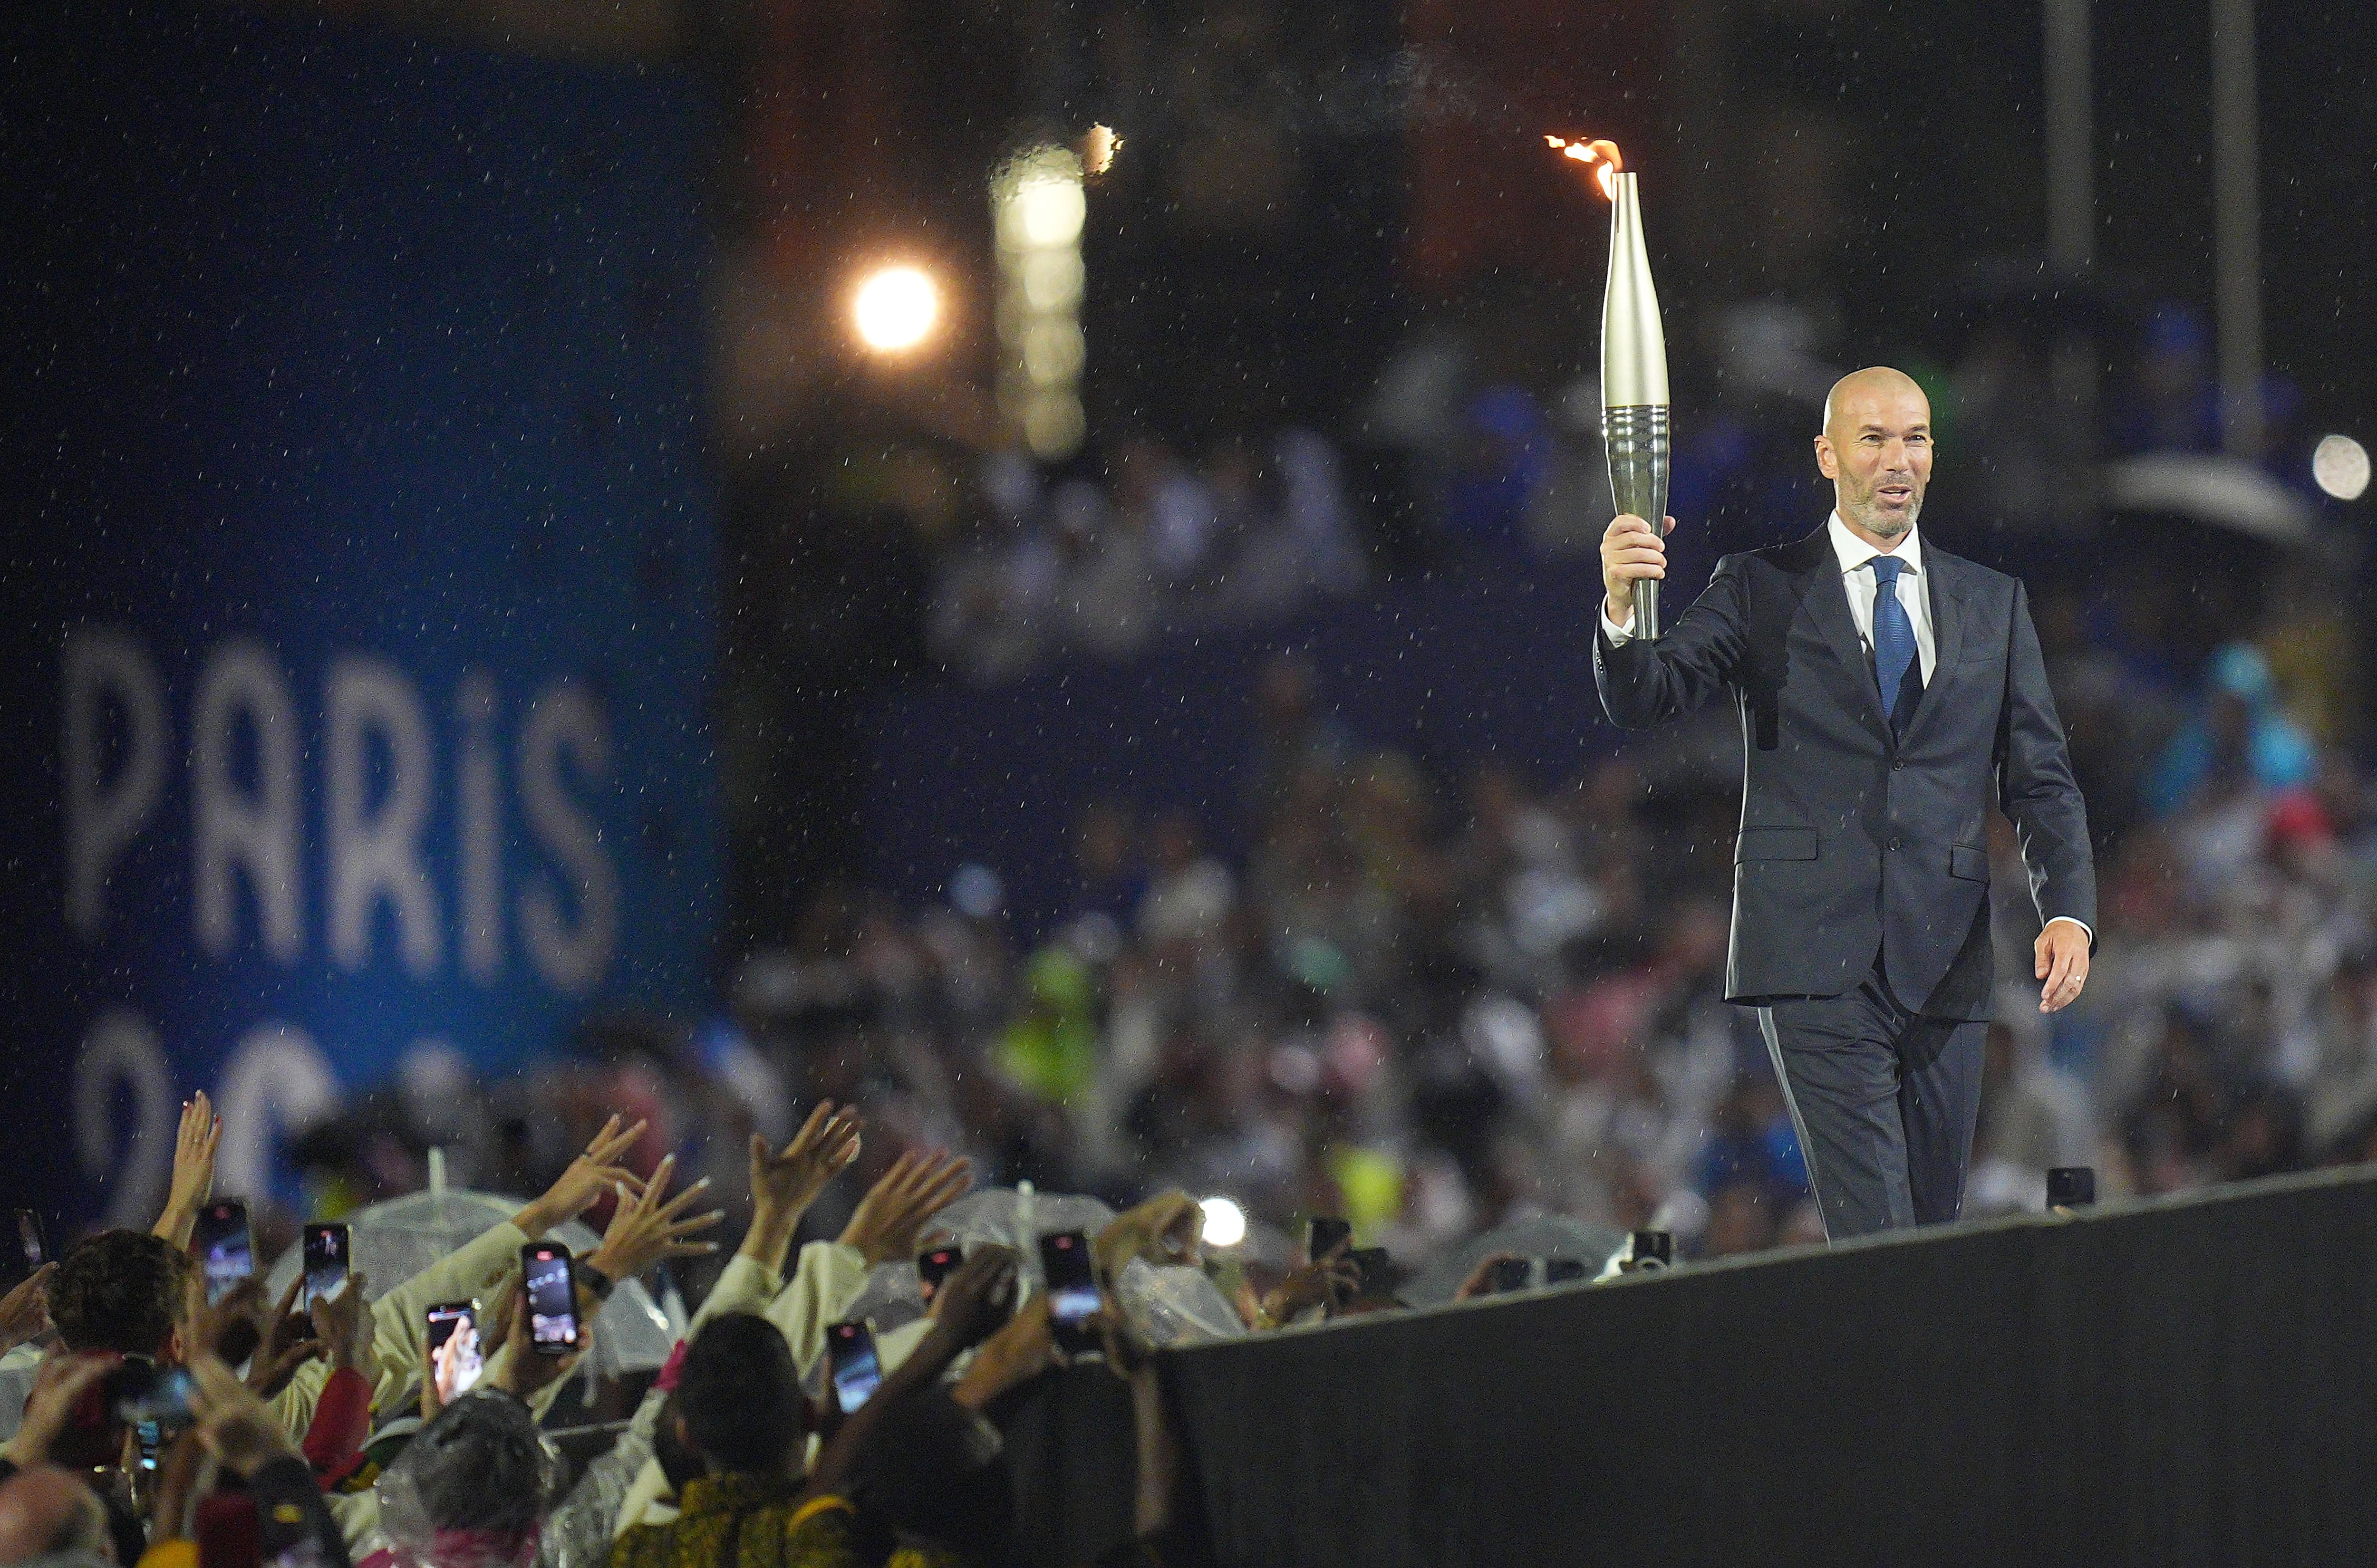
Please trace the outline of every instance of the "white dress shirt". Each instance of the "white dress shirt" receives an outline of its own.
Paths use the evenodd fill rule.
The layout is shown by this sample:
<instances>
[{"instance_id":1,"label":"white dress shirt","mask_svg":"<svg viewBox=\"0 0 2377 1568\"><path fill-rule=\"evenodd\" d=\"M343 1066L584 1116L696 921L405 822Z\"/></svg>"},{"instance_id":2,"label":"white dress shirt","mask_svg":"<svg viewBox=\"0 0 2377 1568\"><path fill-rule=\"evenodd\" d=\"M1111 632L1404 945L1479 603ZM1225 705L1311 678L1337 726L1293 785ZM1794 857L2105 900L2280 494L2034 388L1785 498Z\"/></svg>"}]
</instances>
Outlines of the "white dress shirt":
<instances>
[{"instance_id":1,"label":"white dress shirt","mask_svg":"<svg viewBox=\"0 0 2377 1568\"><path fill-rule=\"evenodd\" d=\"M1878 551L1851 532L1835 511L1828 518L1827 534L1839 563L1852 619L1869 660L1872 658L1872 626L1877 577L1867 563L1886 552L1905 562L1893 586L1914 630L1922 681L1928 689L1936 665L1936 645L1928 584L1924 576L1918 528L1913 526L1892 552ZM1614 647L1631 639L1633 621L1631 610L1623 627L1610 621L1607 599L1600 612L1601 628ZM2054 917L2078 926L2093 939L2093 929L2071 917Z\"/></svg>"},{"instance_id":2,"label":"white dress shirt","mask_svg":"<svg viewBox=\"0 0 2377 1568\"><path fill-rule=\"evenodd\" d=\"M1869 564L1885 552L1905 563L1893 588L1909 619L1915 636L1922 683L1928 688L1936 664L1936 647L1927 580L1923 573L1919 529L1913 526L1891 552L1878 551L1851 532L1835 511L1828 519L1828 536L1840 564L1852 619L1869 661L1873 656L1873 613L1878 578Z\"/></svg>"}]
</instances>

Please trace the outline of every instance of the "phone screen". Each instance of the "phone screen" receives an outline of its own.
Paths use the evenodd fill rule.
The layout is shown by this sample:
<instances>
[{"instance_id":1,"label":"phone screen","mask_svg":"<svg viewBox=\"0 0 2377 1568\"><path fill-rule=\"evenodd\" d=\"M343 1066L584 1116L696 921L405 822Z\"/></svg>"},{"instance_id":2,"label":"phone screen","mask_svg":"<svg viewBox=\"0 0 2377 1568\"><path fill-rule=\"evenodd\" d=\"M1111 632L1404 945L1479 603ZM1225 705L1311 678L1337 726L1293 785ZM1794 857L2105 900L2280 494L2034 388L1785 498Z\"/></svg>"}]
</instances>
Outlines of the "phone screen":
<instances>
[{"instance_id":1,"label":"phone screen","mask_svg":"<svg viewBox=\"0 0 2377 1568\"><path fill-rule=\"evenodd\" d=\"M193 1233L193 1250L199 1259L206 1280L209 1301L215 1303L254 1272L253 1249L245 1204L234 1200L214 1203L202 1209Z\"/></svg>"},{"instance_id":2,"label":"phone screen","mask_svg":"<svg viewBox=\"0 0 2377 1568\"><path fill-rule=\"evenodd\" d=\"M1087 1235L1081 1231L1067 1231L1041 1237L1039 1246L1054 1334L1058 1346L1071 1355L1095 1348L1095 1337L1084 1324L1101 1306Z\"/></svg>"},{"instance_id":3,"label":"phone screen","mask_svg":"<svg viewBox=\"0 0 2377 1568\"><path fill-rule=\"evenodd\" d=\"M1587 1265L1581 1260L1559 1258L1550 1258L1546 1261L1546 1283L1551 1285L1571 1283L1587 1278Z\"/></svg>"},{"instance_id":4,"label":"phone screen","mask_svg":"<svg viewBox=\"0 0 2377 1568\"><path fill-rule=\"evenodd\" d=\"M579 1336L568 1250L555 1243L532 1243L522 1251L522 1266L525 1282L532 1348L542 1355L565 1355L576 1348Z\"/></svg>"},{"instance_id":5,"label":"phone screen","mask_svg":"<svg viewBox=\"0 0 2377 1568\"><path fill-rule=\"evenodd\" d=\"M1309 1262L1318 1263L1327 1257L1330 1252L1351 1238L1350 1221L1337 1218L1315 1217L1308 1223L1307 1257Z\"/></svg>"},{"instance_id":6,"label":"phone screen","mask_svg":"<svg viewBox=\"0 0 2377 1568\"><path fill-rule=\"evenodd\" d=\"M47 1260L48 1254L43 1229L38 1212L29 1208L17 1208L9 1211L15 1234L13 1246L0 1245L0 1289L10 1288L40 1269Z\"/></svg>"},{"instance_id":7,"label":"phone screen","mask_svg":"<svg viewBox=\"0 0 2377 1568\"><path fill-rule=\"evenodd\" d=\"M191 1419L190 1402L194 1385L193 1376L185 1368L160 1366L143 1358L128 1358L107 1378L108 1402L114 1419L128 1424L174 1428L187 1425Z\"/></svg>"},{"instance_id":8,"label":"phone screen","mask_svg":"<svg viewBox=\"0 0 2377 1568\"><path fill-rule=\"evenodd\" d=\"M344 1224L317 1224L306 1227L303 1241L303 1260L307 1304L335 1296L348 1277L350 1232Z\"/></svg>"},{"instance_id":9,"label":"phone screen","mask_svg":"<svg viewBox=\"0 0 2377 1568\"><path fill-rule=\"evenodd\" d=\"M871 1332L864 1321L844 1321L830 1325L827 1334L830 1373L838 1407L844 1416L854 1412L865 1404L881 1383L881 1371Z\"/></svg>"},{"instance_id":10,"label":"phone screen","mask_svg":"<svg viewBox=\"0 0 2377 1568\"><path fill-rule=\"evenodd\" d=\"M471 1390L478 1381L484 1367L484 1354L476 1324L475 1305L470 1301L436 1304L426 1310L425 1337L436 1397L442 1405Z\"/></svg>"},{"instance_id":11,"label":"phone screen","mask_svg":"<svg viewBox=\"0 0 2377 1568\"><path fill-rule=\"evenodd\" d=\"M962 1263L963 1253L961 1248L953 1246L930 1249L919 1256L917 1265L922 1300L928 1304L934 1300L940 1287Z\"/></svg>"}]
</instances>

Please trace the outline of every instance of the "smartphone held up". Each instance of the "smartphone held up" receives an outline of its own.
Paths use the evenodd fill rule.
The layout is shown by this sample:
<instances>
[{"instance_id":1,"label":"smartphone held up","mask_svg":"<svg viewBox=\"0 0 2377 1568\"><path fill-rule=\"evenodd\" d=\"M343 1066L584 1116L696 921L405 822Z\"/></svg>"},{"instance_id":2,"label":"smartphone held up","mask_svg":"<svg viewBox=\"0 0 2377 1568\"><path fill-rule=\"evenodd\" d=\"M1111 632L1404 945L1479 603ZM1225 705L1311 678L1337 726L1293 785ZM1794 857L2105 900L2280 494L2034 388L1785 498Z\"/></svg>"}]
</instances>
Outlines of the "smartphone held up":
<instances>
[{"instance_id":1,"label":"smartphone held up","mask_svg":"<svg viewBox=\"0 0 2377 1568\"><path fill-rule=\"evenodd\" d=\"M576 1305L571 1254L567 1247L557 1242L531 1242L521 1249L521 1267L531 1349L538 1354L555 1357L569 1355L579 1348L580 1335Z\"/></svg>"},{"instance_id":2,"label":"smartphone held up","mask_svg":"<svg viewBox=\"0 0 2377 1568\"><path fill-rule=\"evenodd\" d=\"M869 1325L862 1320L848 1320L830 1324L827 1336L829 1374L838 1409L845 1416L855 1412L871 1397L882 1381L880 1362Z\"/></svg>"},{"instance_id":3,"label":"smartphone held up","mask_svg":"<svg viewBox=\"0 0 2377 1568\"><path fill-rule=\"evenodd\" d=\"M1043 1276L1048 1296L1053 1340L1065 1356L1077 1359L1098 1352L1099 1339L1092 1320L1102 1304L1102 1295L1096 1281L1089 1239L1084 1231L1071 1230L1043 1236L1038 1242Z\"/></svg>"},{"instance_id":4,"label":"smartphone held up","mask_svg":"<svg viewBox=\"0 0 2377 1568\"><path fill-rule=\"evenodd\" d=\"M0 1291L12 1288L42 1267L50 1256L44 1226L38 1213L30 1207L8 1210L11 1236L0 1239Z\"/></svg>"},{"instance_id":5,"label":"smartphone held up","mask_svg":"<svg viewBox=\"0 0 2377 1568\"><path fill-rule=\"evenodd\" d=\"M200 1210L193 1232L191 1250L201 1265L209 1303L217 1302L255 1272L253 1242L246 1204L234 1200L212 1202Z\"/></svg>"},{"instance_id":6,"label":"smartphone held up","mask_svg":"<svg viewBox=\"0 0 2377 1568\"><path fill-rule=\"evenodd\" d=\"M441 1406L475 1387L484 1369L484 1349L479 1333L476 1302L467 1301L435 1304L425 1310L425 1338L436 1396Z\"/></svg>"},{"instance_id":7,"label":"smartphone held up","mask_svg":"<svg viewBox=\"0 0 2377 1568\"><path fill-rule=\"evenodd\" d=\"M303 1235L302 1249L305 1305L334 1298L345 1285L349 1274L350 1231L344 1224L317 1223L307 1225Z\"/></svg>"}]
</instances>

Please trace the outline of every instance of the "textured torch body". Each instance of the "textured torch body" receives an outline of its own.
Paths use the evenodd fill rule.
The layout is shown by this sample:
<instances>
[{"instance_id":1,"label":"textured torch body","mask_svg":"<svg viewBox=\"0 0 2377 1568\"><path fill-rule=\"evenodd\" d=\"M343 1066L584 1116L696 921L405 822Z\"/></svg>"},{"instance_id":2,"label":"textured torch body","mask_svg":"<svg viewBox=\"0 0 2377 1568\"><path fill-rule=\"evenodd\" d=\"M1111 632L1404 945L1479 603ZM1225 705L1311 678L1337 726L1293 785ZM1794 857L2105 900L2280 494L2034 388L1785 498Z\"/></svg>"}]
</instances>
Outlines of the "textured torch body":
<instances>
[{"instance_id":1,"label":"textured torch body","mask_svg":"<svg viewBox=\"0 0 2377 1568\"><path fill-rule=\"evenodd\" d=\"M1613 175L1609 262L1604 305L1602 355L1603 431L1611 491L1619 513L1642 517L1655 531L1663 527L1667 497L1671 447L1669 387L1663 329L1642 225L1637 174L1619 172ZM1634 583L1634 635L1654 639L1662 634L1658 581L1643 578Z\"/></svg>"}]
</instances>

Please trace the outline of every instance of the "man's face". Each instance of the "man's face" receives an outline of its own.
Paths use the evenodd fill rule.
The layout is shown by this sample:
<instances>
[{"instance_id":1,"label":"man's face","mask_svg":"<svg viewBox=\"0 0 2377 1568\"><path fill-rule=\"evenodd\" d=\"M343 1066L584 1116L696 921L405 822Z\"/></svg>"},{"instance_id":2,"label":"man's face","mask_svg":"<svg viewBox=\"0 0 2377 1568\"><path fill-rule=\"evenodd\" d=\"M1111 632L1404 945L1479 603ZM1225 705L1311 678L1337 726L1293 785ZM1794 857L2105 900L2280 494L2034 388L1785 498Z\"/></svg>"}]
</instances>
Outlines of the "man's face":
<instances>
[{"instance_id":1,"label":"man's face","mask_svg":"<svg viewBox=\"0 0 2377 1568\"><path fill-rule=\"evenodd\" d=\"M1917 524L1933 456L1928 398L1911 381L1878 379L1870 385L1850 385L1836 396L1826 432L1815 441L1820 469L1835 485L1837 506L1845 521L1861 532L1888 541L1902 538Z\"/></svg>"}]
</instances>

